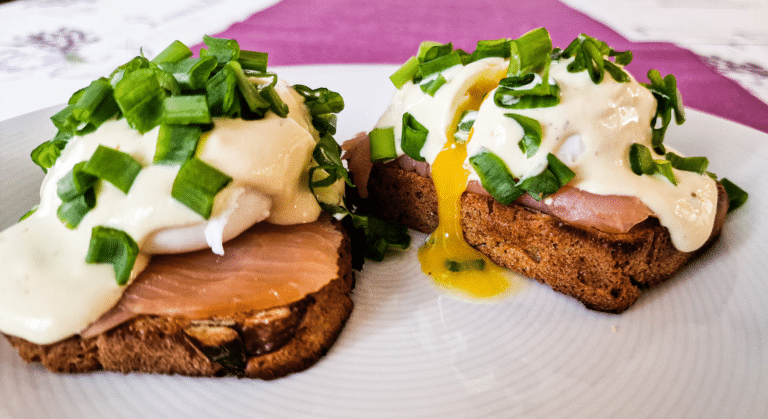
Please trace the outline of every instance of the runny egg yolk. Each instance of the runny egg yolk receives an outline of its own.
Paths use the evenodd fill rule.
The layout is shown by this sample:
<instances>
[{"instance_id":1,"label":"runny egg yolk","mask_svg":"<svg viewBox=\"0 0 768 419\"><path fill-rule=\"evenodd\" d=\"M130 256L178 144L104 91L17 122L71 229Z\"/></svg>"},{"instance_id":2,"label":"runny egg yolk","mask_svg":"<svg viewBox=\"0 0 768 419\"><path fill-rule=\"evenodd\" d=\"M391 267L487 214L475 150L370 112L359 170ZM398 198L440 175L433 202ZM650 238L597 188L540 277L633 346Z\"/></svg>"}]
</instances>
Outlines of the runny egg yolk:
<instances>
[{"instance_id":1,"label":"runny egg yolk","mask_svg":"<svg viewBox=\"0 0 768 419\"><path fill-rule=\"evenodd\" d=\"M455 141L454 134L461 115L468 110L477 110L486 94L494 88L497 83L493 80L482 79L471 87L468 93L468 99L458 107L454 120L446 132L447 140L446 145L438 154L432 166L432 176L438 198L438 209L439 225L419 250L418 254L423 272L433 277L437 284L448 289L473 298L489 298L504 295L512 290L513 284L505 270L495 264L483 254L473 248L465 241L461 224L461 197L467 186L470 170L463 165L467 155L466 145ZM469 140L473 136L470 130Z\"/></svg>"}]
</instances>

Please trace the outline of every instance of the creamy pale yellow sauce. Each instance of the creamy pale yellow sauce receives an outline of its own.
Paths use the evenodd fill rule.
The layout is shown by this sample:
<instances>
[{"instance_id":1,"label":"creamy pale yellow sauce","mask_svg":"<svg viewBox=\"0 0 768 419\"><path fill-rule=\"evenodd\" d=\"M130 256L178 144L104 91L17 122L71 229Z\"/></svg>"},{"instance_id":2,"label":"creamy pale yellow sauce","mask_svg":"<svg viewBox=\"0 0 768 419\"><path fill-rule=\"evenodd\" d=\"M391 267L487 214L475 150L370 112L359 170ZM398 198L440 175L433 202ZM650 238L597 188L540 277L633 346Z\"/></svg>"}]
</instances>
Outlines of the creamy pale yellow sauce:
<instances>
[{"instance_id":1,"label":"creamy pale yellow sauce","mask_svg":"<svg viewBox=\"0 0 768 419\"><path fill-rule=\"evenodd\" d=\"M31 216L0 234L0 331L41 344L52 343L77 333L97 319L118 301L125 287L117 286L112 265L85 263L92 226L107 226L126 231L139 244L140 254L131 276L132 280L146 266L152 253L178 253L209 247L218 253L223 252L221 243L237 235L253 224L262 221L279 224L298 224L316 220L321 210L308 188L308 171L317 137L302 98L281 81L276 89L289 108L289 118L281 118L271 113L261 120L214 119L214 128L202 138L197 151L198 157L234 178L233 182L217 195L211 218L206 220L171 197L171 188L179 166L152 165L158 128L143 135L129 128L125 120L108 121L93 133L72 139L42 183L40 208ZM77 163L88 159L99 144L115 148L134 156L144 166L127 195L107 182L97 184L97 203L75 230L68 230L57 217L56 210L61 203L56 193L56 183ZM343 184L336 184L324 192L339 197L343 192Z\"/></svg>"}]
</instances>

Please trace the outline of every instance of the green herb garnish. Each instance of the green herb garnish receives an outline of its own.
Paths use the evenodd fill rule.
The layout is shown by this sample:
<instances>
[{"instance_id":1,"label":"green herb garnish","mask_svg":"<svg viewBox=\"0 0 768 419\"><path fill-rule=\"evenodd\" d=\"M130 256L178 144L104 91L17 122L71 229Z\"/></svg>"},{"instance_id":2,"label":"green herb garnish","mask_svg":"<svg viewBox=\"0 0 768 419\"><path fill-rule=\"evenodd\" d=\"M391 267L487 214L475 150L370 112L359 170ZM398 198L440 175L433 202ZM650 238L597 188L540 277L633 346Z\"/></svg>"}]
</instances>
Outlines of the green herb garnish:
<instances>
[{"instance_id":1,"label":"green herb garnish","mask_svg":"<svg viewBox=\"0 0 768 419\"><path fill-rule=\"evenodd\" d=\"M128 281L139 252L138 246L131 236L124 231L102 226L96 226L92 230L89 248L86 258L86 263L92 264L101 263L105 263L113 265L118 285L125 285Z\"/></svg>"}]
</instances>

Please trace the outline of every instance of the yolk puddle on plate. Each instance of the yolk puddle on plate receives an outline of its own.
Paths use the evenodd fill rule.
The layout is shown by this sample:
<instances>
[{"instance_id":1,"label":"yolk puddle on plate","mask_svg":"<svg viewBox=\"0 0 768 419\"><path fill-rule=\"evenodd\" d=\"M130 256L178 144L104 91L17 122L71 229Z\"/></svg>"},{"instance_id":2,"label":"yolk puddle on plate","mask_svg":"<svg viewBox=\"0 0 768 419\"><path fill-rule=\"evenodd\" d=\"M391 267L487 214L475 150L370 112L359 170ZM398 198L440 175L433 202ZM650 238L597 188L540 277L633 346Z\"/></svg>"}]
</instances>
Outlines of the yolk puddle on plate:
<instances>
[{"instance_id":1,"label":"yolk puddle on plate","mask_svg":"<svg viewBox=\"0 0 768 419\"><path fill-rule=\"evenodd\" d=\"M492 89L491 80L483 80L470 88L470 98L459 107L453 122L446 133L448 140L445 146L437 156L432 166L432 176L438 198L439 225L419 250L418 254L422 271L432 277L438 285L467 296L481 299L501 296L511 291L513 287L509 273L465 242L461 223L461 195L465 190L468 182L469 170L463 165L467 155L466 144L455 142L454 135L458 121L465 110L478 109L485 94ZM471 140L472 131L469 136Z\"/></svg>"}]
</instances>

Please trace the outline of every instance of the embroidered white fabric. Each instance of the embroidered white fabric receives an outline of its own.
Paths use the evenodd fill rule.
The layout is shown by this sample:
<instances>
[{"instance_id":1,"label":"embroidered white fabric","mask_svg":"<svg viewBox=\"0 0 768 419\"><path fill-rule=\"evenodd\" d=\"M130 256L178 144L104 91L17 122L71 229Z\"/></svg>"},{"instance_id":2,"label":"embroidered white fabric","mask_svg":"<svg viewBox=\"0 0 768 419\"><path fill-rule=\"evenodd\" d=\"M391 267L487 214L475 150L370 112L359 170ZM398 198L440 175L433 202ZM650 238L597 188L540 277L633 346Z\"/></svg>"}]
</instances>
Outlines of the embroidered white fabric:
<instances>
[{"instance_id":1,"label":"embroidered white fabric","mask_svg":"<svg viewBox=\"0 0 768 419\"><path fill-rule=\"evenodd\" d=\"M0 4L3 28L0 32L0 106L0 121L50 106L65 103L73 92L85 86L98 77L107 76L116 67L143 52L151 58L173 41L177 39L190 46L202 42L203 35L221 32L232 24L278 2L278 0L188 0L168 1L146 0L18 0Z\"/></svg>"}]
</instances>

